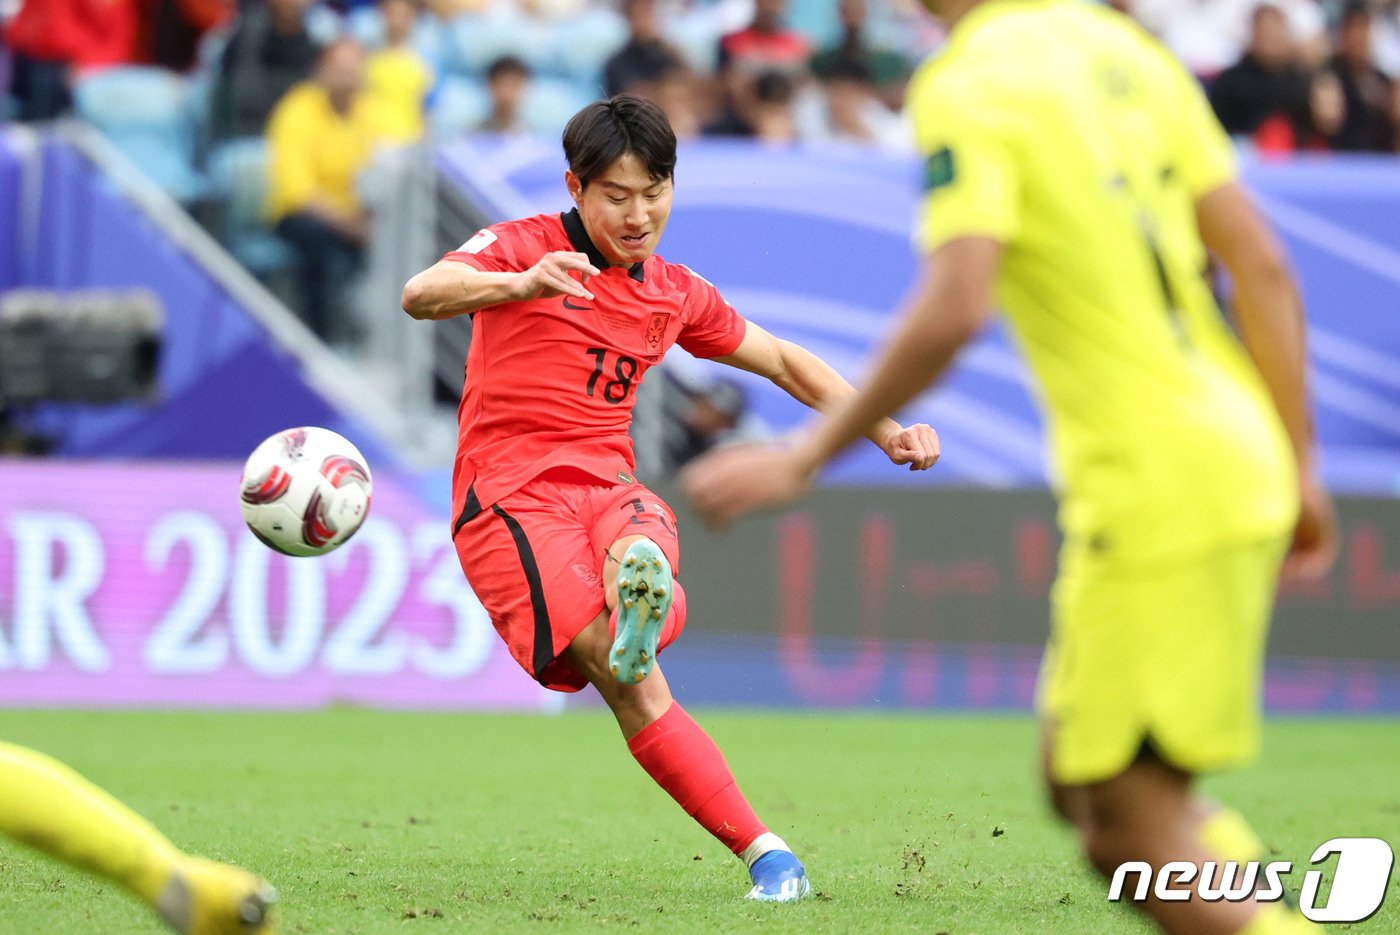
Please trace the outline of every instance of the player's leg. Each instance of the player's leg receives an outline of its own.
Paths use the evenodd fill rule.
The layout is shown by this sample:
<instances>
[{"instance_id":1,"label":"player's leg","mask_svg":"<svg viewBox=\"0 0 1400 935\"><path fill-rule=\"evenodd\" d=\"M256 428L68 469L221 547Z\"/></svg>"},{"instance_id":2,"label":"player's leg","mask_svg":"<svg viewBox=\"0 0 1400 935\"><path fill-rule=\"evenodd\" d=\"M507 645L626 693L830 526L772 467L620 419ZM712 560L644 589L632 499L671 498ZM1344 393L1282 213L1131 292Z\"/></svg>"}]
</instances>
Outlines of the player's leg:
<instances>
[{"instance_id":1,"label":"player's leg","mask_svg":"<svg viewBox=\"0 0 1400 935\"><path fill-rule=\"evenodd\" d=\"M0 831L53 857L116 882L155 909L176 932L204 935L272 932L268 909L276 895L265 882L240 869L184 855L145 819L62 764L33 750L0 742Z\"/></svg>"},{"instance_id":2,"label":"player's leg","mask_svg":"<svg viewBox=\"0 0 1400 935\"><path fill-rule=\"evenodd\" d=\"M699 823L747 863L754 885L749 898L775 902L799 898L811 890L803 867L786 844L757 818L715 742L671 697L663 674L655 665L657 654L679 635L684 626L687 608L684 592L672 573L679 565L679 543L674 515L661 499L640 485L616 489L595 503L594 537L604 545L602 570L609 626L591 626L586 640L570 648L587 657L588 676L614 710L637 762Z\"/></svg>"},{"instance_id":3,"label":"player's leg","mask_svg":"<svg viewBox=\"0 0 1400 935\"><path fill-rule=\"evenodd\" d=\"M1055 625L1040 696L1046 724L1044 762L1049 799L1075 825L1085 852L1097 869L1109 877L1125 861L1144 861L1155 867L1176 860L1197 864L1258 858L1258 842L1239 816L1211 805L1194 793L1194 775L1247 761L1257 748L1259 672L1280 543L1269 543L1145 573L1110 573L1087 564L1083 555L1068 554L1055 593ZM1304 918L1277 904L1196 901L1150 901L1141 907L1165 931L1261 935L1312 930Z\"/></svg>"},{"instance_id":4,"label":"player's leg","mask_svg":"<svg viewBox=\"0 0 1400 935\"><path fill-rule=\"evenodd\" d=\"M570 665L589 678L613 713L636 761L693 819L740 858L749 869L753 885L748 897L768 901L785 901L806 895L810 888L803 867L782 839L768 831L747 801L716 743L673 698L663 671L655 664L640 682L620 682L613 674L613 641L608 612L601 614L572 642L564 657Z\"/></svg>"}]
</instances>

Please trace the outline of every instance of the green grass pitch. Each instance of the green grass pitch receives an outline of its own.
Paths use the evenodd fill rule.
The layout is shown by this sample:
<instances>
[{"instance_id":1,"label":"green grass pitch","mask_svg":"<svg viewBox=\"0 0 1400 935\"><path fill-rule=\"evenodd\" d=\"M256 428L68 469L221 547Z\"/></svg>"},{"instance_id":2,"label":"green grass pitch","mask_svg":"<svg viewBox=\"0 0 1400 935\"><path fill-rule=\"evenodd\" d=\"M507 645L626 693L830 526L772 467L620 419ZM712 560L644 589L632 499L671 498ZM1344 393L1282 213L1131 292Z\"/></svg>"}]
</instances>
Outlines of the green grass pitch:
<instances>
[{"instance_id":1,"label":"green grass pitch","mask_svg":"<svg viewBox=\"0 0 1400 935\"><path fill-rule=\"evenodd\" d=\"M293 714L0 711L0 736L56 755L133 805L188 849L253 867L274 880L282 895L285 933L550 933L604 930L691 933L1140 933L1149 931L1127 911L1104 902L1105 887L1083 868L1070 838L1042 806L1033 775L1035 728L1029 717L695 712L719 742L759 812L806 860L818 897L789 907L741 901L748 880L739 863L686 818L632 761L607 714L587 709L555 717L386 713L347 709ZM1376 836L1400 845L1400 721L1274 720L1266 728L1266 755L1256 767L1211 782L1210 790L1244 811L1279 858L1305 864L1314 846L1335 836ZM142 906L102 883L0 840L0 932L4 935L120 935L162 932ZM1382 911L1355 931L1400 933L1400 898L1393 892Z\"/></svg>"}]
</instances>

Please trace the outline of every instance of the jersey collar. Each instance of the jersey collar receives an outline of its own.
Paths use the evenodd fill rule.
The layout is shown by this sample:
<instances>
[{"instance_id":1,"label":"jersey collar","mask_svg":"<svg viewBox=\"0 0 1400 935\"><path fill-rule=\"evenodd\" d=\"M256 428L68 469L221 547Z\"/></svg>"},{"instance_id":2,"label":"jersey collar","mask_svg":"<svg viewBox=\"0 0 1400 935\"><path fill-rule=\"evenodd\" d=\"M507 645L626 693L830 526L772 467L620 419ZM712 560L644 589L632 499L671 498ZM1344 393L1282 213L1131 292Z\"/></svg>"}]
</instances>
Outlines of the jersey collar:
<instances>
[{"instance_id":1,"label":"jersey collar","mask_svg":"<svg viewBox=\"0 0 1400 935\"><path fill-rule=\"evenodd\" d=\"M571 244L575 250L586 254L593 265L602 271L612 265L607 260L588 235L577 208L559 215L561 222ZM637 262L628 267L628 276L638 282L644 282L644 262Z\"/></svg>"}]
</instances>

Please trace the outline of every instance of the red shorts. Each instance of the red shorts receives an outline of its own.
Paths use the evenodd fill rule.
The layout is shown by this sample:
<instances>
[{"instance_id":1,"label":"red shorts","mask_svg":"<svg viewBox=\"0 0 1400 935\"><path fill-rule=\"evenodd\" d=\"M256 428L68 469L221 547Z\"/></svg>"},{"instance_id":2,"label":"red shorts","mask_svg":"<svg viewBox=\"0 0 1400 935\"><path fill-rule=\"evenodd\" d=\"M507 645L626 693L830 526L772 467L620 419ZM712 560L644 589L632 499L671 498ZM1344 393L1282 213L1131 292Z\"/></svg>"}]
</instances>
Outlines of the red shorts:
<instances>
[{"instance_id":1,"label":"red shorts","mask_svg":"<svg viewBox=\"0 0 1400 935\"><path fill-rule=\"evenodd\" d=\"M641 484L609 484L572 468L550 470L507 497L467 518L455 532L454 542L465 576L516 661L547 689L576 692L588 684L585 677L559 657L575 637L606 608L603 569L606 549L622 537L644 534L661 548L678 576L680 555L675 516L664 501ZM660 649L675 639L684 623L684 597L677 583L671 614L661 634Z\"/></svg>"}]
</instances>

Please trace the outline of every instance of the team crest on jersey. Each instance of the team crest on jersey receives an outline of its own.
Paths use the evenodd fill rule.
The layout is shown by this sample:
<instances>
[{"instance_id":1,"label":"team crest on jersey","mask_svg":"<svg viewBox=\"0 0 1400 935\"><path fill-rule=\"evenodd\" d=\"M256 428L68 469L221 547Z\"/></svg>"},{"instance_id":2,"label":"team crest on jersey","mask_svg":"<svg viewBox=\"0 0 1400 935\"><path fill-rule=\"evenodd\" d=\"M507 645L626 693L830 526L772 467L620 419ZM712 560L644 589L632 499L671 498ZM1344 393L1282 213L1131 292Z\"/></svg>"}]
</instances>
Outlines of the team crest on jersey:
<instances>
[{"instance_id":1,"label":"team crest on jersey","mask_svg":"<svg viewBox=\"0 0 1400 935\"><path fill-rule=\"evenodd\" d=\"M653 313L648 320L645 337L648 350L654 353L659 353L662 348L667 326L669 322L670 313Z\"/></svg>"},{"instance_id":2,"label":"team crest on jersey","mask_svg":"<svg viewBox=\"0 0 1400 935\"><path fill-rule=\"evenodd\" d=\"M930 155L926 161L925 168L925 190L932 191L945 186L954 181L956 174L954 155L950 147L944 146Z\"/></svg>"}]
</instances>

